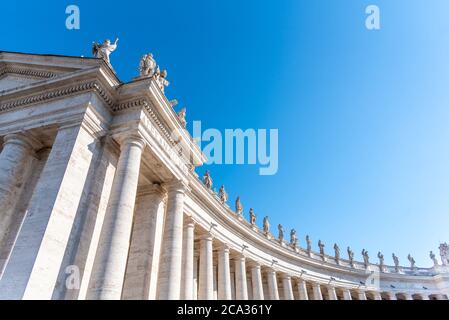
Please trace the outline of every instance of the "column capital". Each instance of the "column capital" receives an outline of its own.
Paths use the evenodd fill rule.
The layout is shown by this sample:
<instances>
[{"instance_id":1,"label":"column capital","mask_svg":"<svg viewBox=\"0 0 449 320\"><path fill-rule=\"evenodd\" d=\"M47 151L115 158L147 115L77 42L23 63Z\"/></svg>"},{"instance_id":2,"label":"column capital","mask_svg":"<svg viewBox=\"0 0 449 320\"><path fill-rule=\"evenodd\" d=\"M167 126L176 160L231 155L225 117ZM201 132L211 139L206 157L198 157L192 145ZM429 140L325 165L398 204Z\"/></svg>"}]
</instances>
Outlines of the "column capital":
<instances>
[{"instance_id":1,"label":"column capital","mask_svg":"<svg viewBox=\"0 0 449 320\"><path fill-rule=\"evenodd\" d=\"M35 137L29 133L24 131L22 132L14 133L6 135L3 140L3 146L7 145L8 144L16 144L21 146L31 151L35 151L40 149L43 148L43 144Z\"/></svg>"},{"instance_id":2,"label":"column capital","mask_svg":"<svg viewBox=\"0 0 449 320\"><path fill-rule=\"evenodd\" d=\"M261 269L262 267L260 263L256 261L252 260L248 260L250 261L247 261L247 266L251 268L251 269L255 268L254 269L258 268L256 269Z\"/></svg>"},{"instance_id":3,"label":"column capital","mask_svg":"<svg viewBox=\"0 0 449 320\"><path fill-rule=\"evenodd\" d=\"M158 184L153 184L151 185L147 185L143 187L139 188L139 195L149 195L153 194L157 196L162 197L166 196L167 191Z\"/></svg>"},{"instance_id":4,"label":"column capital","mask_svg":"<svg viewBox=\"0 0 449 320\"><path fill-rule=\"evenodd\" d=\"M121 132L113 135L113 138L119 143L121 148L129 144L135 145L141 148L142 150L146 146L146 142L144 138L137 132L133 132L127 131L125 132Z\"/></svg>"},{"instance_id":5,"label":"column capital","mask_svg":"<svg viewBox=\"0 0 449 320\"><path fill-rule=\"evenodd\" d=\"M224 243L220 243L217 245L217 249L220 251L224 251L228 253L230 253L230 246L228 244Z\"/></svg>"},{"instance_id":6,"label":"column capital","mask_svg":"<svg viewBox=\"0 0 449 320\"><path fill-rule=\"evenodd\" d=\"M188 184L181 180L174 179L164 184L163 183L163 188L169 193L181 193L183 194L187 192L189 188L188 185Z\"/></svg>"}]
</instances>

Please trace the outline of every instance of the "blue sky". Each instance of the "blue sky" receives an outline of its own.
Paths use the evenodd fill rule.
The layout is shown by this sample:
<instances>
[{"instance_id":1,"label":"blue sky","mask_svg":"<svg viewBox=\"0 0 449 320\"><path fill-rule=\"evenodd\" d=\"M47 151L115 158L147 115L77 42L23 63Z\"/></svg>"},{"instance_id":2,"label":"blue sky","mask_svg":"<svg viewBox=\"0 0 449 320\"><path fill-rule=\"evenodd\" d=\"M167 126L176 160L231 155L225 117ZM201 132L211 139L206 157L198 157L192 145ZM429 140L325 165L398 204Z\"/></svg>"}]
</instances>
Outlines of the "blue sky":
<instances>
[{"instance_id":1,"label":"blue sky","mask_svg":"<svg viewBox=\"0 0 449 320\"><path fill-rule=\"evenodd\" d=\"M273 226L282 223L286 229L296 228L303 246L305 234L310 234L315 244L321 238L329 253L335 241L343 248L350 245L360 258L361 249L366 248L374 261L378 251L384 252L387 262L391 263L391 252L397 253L404 265L410 252L420 266L430 266L429 250L437 251L439 241L449 241L449 18L449 2L445 0L407 0L385 1L379 0L239 1L235 0L155 1L127 1L124 6L112 1L3 1L0 25L1 50L90 56L92 41L120 37L119 49L111 56L112 63L123 82L136 76L140 56L152 51L159 64L167 70L172 84L166 94L188 108L188 121L202 120L203 126L223 130L227 128L253 128L280 129L279 172L274 177L259 176L257 166L210 166L216 186L225 184L233 200L240 195L247 211L253 207L260 220L269 214ZM365 27L365 7L370 4L377 4L381 11L381 31L368 31ZM79 5L81 12L81 30L72 32L65 28L65 7L70 4Z\"/></svg>"}]
</instances>

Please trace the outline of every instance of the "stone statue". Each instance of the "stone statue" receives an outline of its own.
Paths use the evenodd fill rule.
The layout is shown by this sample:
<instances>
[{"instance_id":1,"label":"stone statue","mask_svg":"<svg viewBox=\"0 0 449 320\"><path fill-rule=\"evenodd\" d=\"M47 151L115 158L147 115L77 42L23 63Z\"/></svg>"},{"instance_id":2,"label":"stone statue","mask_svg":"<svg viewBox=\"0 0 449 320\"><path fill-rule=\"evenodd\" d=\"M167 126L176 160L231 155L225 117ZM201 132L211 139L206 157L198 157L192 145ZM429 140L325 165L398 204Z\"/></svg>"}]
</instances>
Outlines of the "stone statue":
<instances>
[{"instance_id":1,"label":"stone statue","mask_svg":"<svg viewBox=\"0 0 449 320\"><path fill-rule=\"evenodd\" d=\"M165 88L170 85L169 81L167 79L168 74L167 70L160 71L160 69L158 66L155 73L155 79L159 85L159 89L160 88L162 92L165 92Z\"/></svg>"},{"instance_id":2,"label":"stone statue","mask_svg":"<svg viewBox=\"0 0 449 320\"><path fill-rule=\"evenodd\" d=\"M235 206L236 208L236 214L240 216L242 216L243 212L243 205L242 205L240 197L237 197Z\"/></svg>"},{"instance_id":3,"label":"stone statue","mask_svg":"<svg viewBox=\"0 0 449 320\"><path fill-rule=\"evenodd\" d=\"M436 256L433 252L434 251L430 251L430 257L434 264L434 266L438 266L438 262Z\"/></svg>"},{"instance_id":4,"label":"stone statue","mask_svg":"<svg viewBox=\"0 0 449 320\"><path fill-rule=\"evenodd\" d=\"M444 266L448 266L449 264L449 245L446 243L444 243L439 246L440 253L442 263Z\"/></svg>"},{"instance_id":5,"label":"stone statue","mask_svg":"<svg viewBox=\"0 0 449 320\"><path fill-rule=\"evenodd\" d=\"M203 182L206 187L211 190L213 186L213 181L210 174L208 170L206 170L206 173L205 171Z\"/></svg>"},{"instance_id":6,"label":"stone statue","mask_svg":"<svg viewBox=\"0 0 449 320\"><path fill-rule=\"evenodd\" d=\"M411 269L414 270L416 266L416 263L414 259L411 255L410 253L408 256L409 257L407 257L410 263Z\"/></svg>"},{"instance_id":7,"label":"stone statue","mask_svg":"<svg viewBox=\"0 0 449 320\"><path fill-rule=\"evenodd\" d=\"M378 256L377 254L379 261L379 267L382 271L384 267L384 255L380 252L378 252Z\"/></svg>"},{"instance_id":8,"label":"stone statue","mask_svg":"<svg viewBox=\"0 0 449 320\"><path fill-rule=\"evenodd\" d=\"M348 257L350 264L353 268L354 265L354 253L349 246L347 249Z\"/></svg>"},{"instance_id":9,"label":"stone statue","mask_svg":"<svg viewBox=\"0 0 449 320\"><path fill-rule=\"evenodd\" d=\"M364 264L366 268L369 266L370 262L369 263L369 258L368 251L364 249L362 251L362 255L364 260Z\"/></svg>"},{"instance_id":10,"label":"stone statue","mask_svg":"<svg viewBox=\"0 0 449 320\"><path fill-rule=\"evenodd\" d=\"M295 229L292 229L290 235L290 243L295 249L297 246L297 241L298 243L297 237L297 233Z\"/></svg>"},{"instance_id":11,"label":"stone statue","mask_svg":"<svg viewBox=\"0 0 449 320\"><path fill-rule=\"evenodd\" d=\"M178 119L179 119L183 127L186 128L187 124L186 117L186 112L187 112L186 108L182 108L178 113L177 116L178 114Z\"/></svg>"},{"instance_id":12,"label":"stone statue","mask_svg":"<svg viewBox=\"0 0 449 320\"><path fill-rule=\"evenodd\" d=\"M263 227L264 233L265 235L269 235L270 231L270 227L269 218L268 216L264 218L263 223Z\"/></svg>"},{"instance_id":13,"label":"stone statue","mask_svg":"<svg viewBox=\"0 0 449 320\"><path fill-rule=\"evenodd\" d=\"M399 258L393 253L392 255L395 267L396 272L399 272L399 267L400 261L399 263Z\"/></svg>"},{"instance_id":14,"label":"stone statue","mask_svg":"<svg viewBox=\"0 0 449 320\"><path fill-rule=\"evenodd\" d=\"M320 240L319 239L318 246L320 251L320 255L324 256L325 255L325 251L324 250L325 246L323 242Z\"/></svg>"},{"instance_id":15,"label":"stone statue","mask_svg":"<svg viewBox=\"0 0 449 320\"><path fill-rule=\"evenodd\" d=\"M94 57L96 58L100 58L107 62L110 66L110 54L116 50L118 41L118 37L112 45L110 40L106 40L101 44L99 44L95 42L93 42L92 52Z\"/></svg>"},{"instance_id":16,"label":"stone statue","mask_svg":"<svg viewBox=\"0 0 449 320\"><path fill-rule=\"evenodd\" d=\"M309 235L306 236L307 250L308 254L310 255L312 251L312 243Z\"/></svg>"},{"instance_id":17,"label":"stone statue","mask_svg":"<svg viewBox=\"0 0 449 320\"><path fill-rule=\"evenodd\" d=\"M251 208L249 213L250 215L250 222L252 226L255 226L256 224L256 220L257 218L255 214L253 209Z\"/></svg>"},{"instance_id":18,"label":"stone statue","mask_svg":"<svg viewBox=\"0 0 449 320\"><path fill-rule=\"evenodd\" d=\"M145 54L141 59L139 67L140 77L151 77L155 74L157 66L156 62L153 57L153 54L149 53L150 54Z\"/></svg>"},{"instance_id":19,"label":"stone statue","mask_svg":"<svg viewBox=\"0 0 449 320\"><path fill-rule=\"evenodd\" d=\"M282 242L284 241L284 229L282 225L280 223L278 226L279 237L279 241Z\"/></svg>"},{"instance_id":20,"label":"stone statue","mask_svg":"<svg viewBox=\"0 0 449 320\"><path fill-rule=\"evenodd\" d=\"M228 200L228 195L226 191L225 190L224 184L220 189L219 192L219 197L222 204L226 204Z\"/></svg>"},{"instance_id":21,"label":"stone statue","mask_svg":"<svg viewBox=\"0 0 449 320\"><path fill-rule=\"evenodd\" d=\"M335 243L334 246L335 255L335 259L338 265L340 262L340 249L338 245L338 244Z\"/></svg>"}]
</instances>

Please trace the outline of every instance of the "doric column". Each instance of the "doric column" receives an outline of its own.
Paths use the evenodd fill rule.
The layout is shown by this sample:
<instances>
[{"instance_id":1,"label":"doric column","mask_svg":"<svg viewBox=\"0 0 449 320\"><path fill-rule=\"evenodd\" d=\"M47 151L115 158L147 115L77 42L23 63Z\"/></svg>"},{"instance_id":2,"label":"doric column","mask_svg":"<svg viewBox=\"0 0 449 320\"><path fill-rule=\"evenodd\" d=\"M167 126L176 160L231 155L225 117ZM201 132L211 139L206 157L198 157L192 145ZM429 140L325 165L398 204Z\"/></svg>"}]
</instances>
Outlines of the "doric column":
<instances>
[{"instance_id":1,"label":"doric column","mask_svg":"<svg viewBox=\"0 0 449 320\"><path fill-rule=\"evenodd\" d=\"M230 263L230 256L229 258L230 252L229 247L223 244L220 247L218 251L218 300L231 300L232 298L231 284Z\"/></svg>"},{"instance_id":2,"label":"doric column","mask_svg":"<svg viewBox=\"0 0 449 320\"><path fill-rule=\"evenodd\" d=\"M59 128L50 153L40 174L29 201L23 221L11 252L0 283L0 299L51 299L54 293L63 260L67 253L67 248L74 230L80 226L75 224L81 200L84 196L85 186L91 182L89 173L94 159L96 159L101 151L96 135L86 126L81 123L71 123L63 125Z\"/></svg>"},{"instance_id":3,"label":"doric column","mask_svg":"<svg viewBox=\"0 0 449 320\"><path fill-rule=\"evenodd\" d=\"M299 299L302 300L309 300L306 284L305 280L301 279L298 280L298 285Z\"/></svg>"},{"instance_id":4,"label":"doric column","mask_svg":"<svg viewBox=\"0 0 449 320\"><path fill-rule=\"evenodd\" d=\"M198 300L213 300L214 296L213 275L213 238L209 233L201 237L200 244L200 251L199 284L199 291Z\"/></svg>"},{"instance_id":5,"label":"doric column","mask_svg":"<svg viewBox=\"0 0 449 320\"><path fill-rule=\"evenodd\" d=\"M36 147L43 147L40 143L29 135L28 134L11 134L4 137L3 149L0 155L0 206L1 210L0 217L0 249L3 247L3 243L9 231L12 220L13 210L18 200L20 188L24 185L26 177L27 168Z\"/></svg>"},{"instance_id":6,"label":"doric column","mask_svg":"<svg viewBox=\"0 0 449 320\"><path fill-rule=\"evenodd\" d=\"M312 286L313 290L314 300L323 300L322 291L321 293L321 288L320 284L316 283L313 283Z\"/></svg>"},{"instance_id":7,"label":"doric column","mask_svg":"<svg viewBox=\"0 0 449 320\"><path fill-rule=\"evenodd\" d=\"M358 290L357 292L358 296L358 300L367 300L366 294L364 290Z\"/></svg>"},{"instance_id":8,"label":"doric column","mask_svg":"<svg viewBox=\"0 0 449 320\"><path fill-rule=\"evenodd\" d=\"M247 280L246 273L246 257L240 254L235 257L235 268L236 296L236 300L248 300Z\"/></svg>"},{"instance_id":9,"label":"doric column","mask_svg":"<svg viewBox=\"0 0 449 320\"><path fill-rule=\"evenodd\" d=\"M374 300L382 300L382 296L381 296L380 292L373 292Z\"/></svg>"},{"instance_id":10,"label":"doric column","mask_svg":"<svg viewBox=\"0 0 449 320\"><path fill-rule=\"evenodd\" d=\"M277 277L276 272L272 269L268 269L267 272L267 276L268 288L269 292L270 300L279 300L279 294L277 282Z\"/></svg>"},{"instance_id":11,"label":"doric column","mask_svg":"<svg viewBox=\"0 0 449 320\"><path fill-rule=\"evenodd\" d=\"M283 288L284 298L286 300L294 300L293 288L292 287L291 277L285 274L283 274L282 277Z\"/></svg>"},{"instance_id":12,"label":"doric column","mask_svg":"<svg viewBox=\"0 0 449 320\"><path fill-rule=\"evenodd\" d=\"M96 256L94 266L87 296L87 299L98 300L116 300L121 299L129 250L137 188L139 177L142 153L145 146L144 140L139 135L130 135L123 138L121 142L121 152L115 175L110 197L106 212Z\"/></svg>"},{"instance_id":13,"label":"doric column","mask_svg":"<svg viewBox=\"0 0 449 320\"><path fill-rule=\"evenodd\" d=\"M338 300L337 293L336 295L336 290L334 286L329 286L327 287L328 291L329 300Z\"/></svg>"},{"instance_id":14,"label":"doric column","mask_svg":"<svg viewBox=\"0 0 449 320\"><path fill-rule=\"evenodd\" d=\"M195 224L193 221L189 221L184 227L184 251L185 249L184 256L184 289L183 300L193 300L194 296L193 288L194 282L193 284L194 278L194 240Z\"/></svg>"},{"instance_id":15,"label":"doric column","mask_svg":"<svg viewBox=\"0 0 449 320\"><path fill-rule=\"evenodd\" d=\"M122 297L125 300L154 300L156 297L157 283L159 267L159 259L162 242L163 223L165 208L164 200L165 192L159 185L152 185L141 189L137 198L133 226L132 237L127 264L125 280Z\"/></svg>"},{"instance_id":16,"label":"doric column","mask_svg":"<svg viewBox=\"0 0 449 320\"><path fill-rule=\"evenodd\" d=\"M342 289L343 291L343 296L344 300L352 300L352 298L351 293L349 289Z\"/></svg>"},{"instance_id":17,"label":"doric column","mask_svg":"<svg viewBox=\"0 0 449 320\"><path fill-rule=\"evenodd\" d=\"M253 300L264 300L263 284L262 281L261 267L260 265L256 263L252 263L251 266L251 274L253 298Z\"/></svg>"},{"instance_id":18,"label":"doric column","mask_svg":"<svg viewBox=\"0 0 449 320\"><path fill-rule=\"evenodd\" d=\"M185 196L186 188L183 183L177 181L167 185L168 196L166 217L160 268L158 292L158 298L161 300L179 300L180 298L182 263L182 256L184 200Z\"/></svg>"},{"instance_id":19,"label":"doric column","mask_svg":"<svg viewBox=\"0 0 449 320\"><path fill-rule=\"evenodd\" d=\"M411 294L409 293L404 293L405 300L413 300L413 298Z\"/></svg>"},{"instance_id":20,"label":"doric column","mask_svg":"<svg viewBox=\"0 0 449 320\"><path fill-rule=\"evenodd\" d=\"M387 293L389 300L397 300L396 294L392 292L389 292Z\"/></svg>"}]
</instances>

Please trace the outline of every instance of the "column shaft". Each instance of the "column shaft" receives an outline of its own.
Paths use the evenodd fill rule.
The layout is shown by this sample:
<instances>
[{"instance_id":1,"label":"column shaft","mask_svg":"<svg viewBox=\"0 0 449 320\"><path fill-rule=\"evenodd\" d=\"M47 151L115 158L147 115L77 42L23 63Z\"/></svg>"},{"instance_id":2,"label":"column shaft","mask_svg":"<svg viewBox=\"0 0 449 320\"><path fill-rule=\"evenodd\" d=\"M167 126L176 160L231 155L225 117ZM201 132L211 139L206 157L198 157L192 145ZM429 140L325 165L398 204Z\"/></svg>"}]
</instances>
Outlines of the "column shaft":
<instances>
[{"instance_id":1,"label":"column shaft","mask_svg":"<svg viewBox=\"0 0 449 320\"><path fill-rule=\"evenodd\" d=\"M366 294L365 291L361 290L359 290L358 293L358 300L367 300Z\"/></svg>"},{"instance_id":2,"label":"column shaft","mask_svg":"<svg viewBox=\"0 0 449 320\"><path fill-rule=\"evenodd\" d=\"M261 266L259 265L254 265L251 267L252 283L253 299L256 300L264 300L263 283L262 284Z\"/></svg>"},{"instance_id":3,"label":"column shaft","mask_svg":"<svg viewBox=\"0 0 449 320\"><path fill-rule=\"evenodd\" d=\"M309 300L306 284L306 283L303 279L299 279L298 281L298 285L299 299L302 300Z\"/></svg>"},{"instance_id":4,"label":"column shaft","mask_svg":"<svg viewBox=\"0 0 449 320\"><path fill-rule=\"evenodd\" d=\"M192 222L190 222L185 225L184 230L184 242L185 240L184 249L185 249L184 256L184 294L183 296L184 300L193 300L194 296L193 286L194 284L194 240L195 224Z\"/></svg>"},{"instance_id":5,"label":"column shaft","mask_svg":"<svg viewBox=\"0 0 449 320\"><path fill-rule=\"evenodd\" d=\"M122 140L120 157L115 175L110 197L106 212L96 256L91 279L88 290L87 299L98 300L116 300L121 299L129 250L137 188L139 177L142 153L145 145L144 141L138 136L128 136Z\"/></svg>"},{"instance_id":6,"label":"column shaft","mask_svg":"<svg viewBox=\"0 0 449 320\"><path fill-rule=\"evenodd\" d=\"M343 294L344 300L352 300L352 298L351 293L349 289L343 289Z\"/></svg>"},{"instance_id":7,"label":"column shaft","mask_svg":"<svg viewBox=\"0 0 449 320\"><path fill-rule=\"evenodd\" d=\"M175 182L167 187L168 191L167 213L166 217L163 244L159 277L158 296L160 300L180 300L180 296L182 264L183 221L184 209L185 186L179 182Z\"/></svg>"},{"instance_id":8,"label":"column shaft","mask_svg":"<svg viewBox=\"0 0 449 320\"><path fill-rule=\"evenodd\" d=\"M321 288L320 284L315 283L314 282L313 287L314 300L323 300L322 291L321 293Z\"/></svg>"},{"instance_id":9,"label":"column shaft","mask_svg":"<svg viewBox=\"0 0 449 320\"><path fill-rule=\"evenodd\" d=\"M291 277L287 275L283 275L282 279L283 285L284 299L287 300L294 300L293 288L292 287Z\"/></svg>"},{"instance_id":10,"label":"column shaft","mask_svg":"<svg viewBox=\"0 0 449 320\"><path fill-rule=\"evenodd\" d=\"M242 255L235 257L235 266L236 296L236 300L248 300L247 280L246 273L246 268L245 257Z\"/></svg>"},{"instance_id":11,"label":"column shaft","mask_svg":"<svg viewBox=\"0 0 449 320\"><path fill-rule=\"evenodd\" d=\"M278 289L276 272L273 270L268 270L267 272L267 276L268 288L270 296L270 300L279 300L279 293Z\"/></svg>"},{"instance_id":12,"label":"column shaft","mask_svg":"<svg viewBox=\"0 0 449 320\"><path fill-rule=\"evenodd\" d=\"M328 290L329 300L338 300L338 297L337 296L335 287L331 286L328 286Z\"/></svg>"},{"instance_id":13,"label":"column shaft","mask_svg":"<svg viewBox=\"0 0 449 320\"><path fill-rule=\"evenodd\" d=\"M199 291L198 300L213 300L214 296L213 279L213 247L212 243L213 239L211 235L206 235L201 239L200 244L200 257L199 280Z\"/></svg>"},{"instance_id":14,"label":"column shaft","mask_svg":"<svg viewBox=\"0 0 449 320\"><path fill-rule=\"evenodd\" d=\"M225 246L221 246L218 253L218 300L231 300L232 298L231 284L230 263L229 255L230 253L229 248Z\"/></svg>"}]
</instances>

